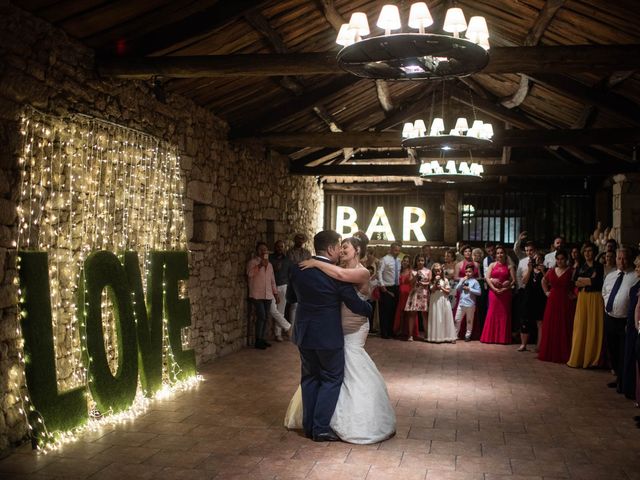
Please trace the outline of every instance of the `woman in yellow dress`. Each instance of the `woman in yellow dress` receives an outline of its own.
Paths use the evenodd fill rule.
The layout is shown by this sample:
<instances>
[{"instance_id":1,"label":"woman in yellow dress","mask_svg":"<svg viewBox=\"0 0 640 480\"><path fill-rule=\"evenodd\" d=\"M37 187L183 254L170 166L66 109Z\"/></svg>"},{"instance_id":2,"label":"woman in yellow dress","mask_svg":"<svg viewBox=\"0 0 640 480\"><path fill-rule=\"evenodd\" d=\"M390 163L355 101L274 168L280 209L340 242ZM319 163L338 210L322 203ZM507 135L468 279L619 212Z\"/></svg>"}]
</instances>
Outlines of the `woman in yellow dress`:
<instances>
[{"instance_id":1,"label":"woman in yellow dress","mask_svg":"<svg viewBox=\"0 0 640 480\"><path fill-rule=\"evenodd\" d=\"M604 268L599 262L595 261L596 246L591 243L584 243L583 250L584 261L579 269L575 271L574 277L575 285L579 290L574 320L571 355L567 365L577 368L587 368L597 366L600 358L604 332L604 305L601 292L604 278Z\"/></svg>"}]
</instances>

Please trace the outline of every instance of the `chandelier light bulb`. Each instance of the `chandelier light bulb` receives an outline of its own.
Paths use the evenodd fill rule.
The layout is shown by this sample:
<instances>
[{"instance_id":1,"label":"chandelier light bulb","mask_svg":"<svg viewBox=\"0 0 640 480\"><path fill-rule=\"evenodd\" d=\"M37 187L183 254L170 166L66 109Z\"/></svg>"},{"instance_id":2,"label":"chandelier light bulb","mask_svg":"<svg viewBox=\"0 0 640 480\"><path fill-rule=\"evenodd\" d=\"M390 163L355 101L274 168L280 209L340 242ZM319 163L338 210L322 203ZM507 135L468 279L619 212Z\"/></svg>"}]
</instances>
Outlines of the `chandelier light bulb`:
<instances>
[{"instance_id":1,"label":"chandelier light bulb","mask_svg":"<svg viewBox=\"0 0 640 480\"><path fill-rule=\"evenodd\" d=\"M489 32L485 18L481 16L474 16L470 18L468 26L465 35L466 38L475 43L479 43L483 40L488 40L489 36Z\"/></svg>"},{"instance_id":2,"label":"chandelier light bulb","mask_svg":"<svg viewBox=\"0 0 640 480\"><path fill-rule=\"evenodd\" d=\"M420 33L424 33L424 29L429 26L433 24L433 19L429 11L427 4L423 2L416 2L411 5L408 24L410 28L418 29Z\"/></svg>"},{"instance_id":3,"label":"chandelier light bulb","mask_svg":"<svg viewBox=\"0 0 640 480\"><path fill-rule=\"evenodd\" d=\"M365 13L361 12L354 12L350 18L349 24L349 28L355 32L356 36L356 41L360 37L366 36L370 34L370 31L367 17Z\"/></svg>"},{"instance_id":4,"label":"chandelier light bulb","mask_svg":"<svg viewBox=\"0 0 640 480\"><path fill-rule=\"evenodd\" d=\"M464 132L468 130L469 129L467 121L467 119L463 117L459 117L456 122L454 129L459 131L460 132Z\"/></svg>"},{"instance_id":5,"label":"chandelier light bulb","mask_svg":"<svg viewBox=\"0 0 640 480\"><path fill-rule=\"evenodd\" d=\"M462 9L457 7L447 9L447 11L443 27L443 30L454 34L454 36L458 36L459 33L465 31L467 27L467 25Z\"/></svg>"},{"instance_id":6,"label":"chandelier light bulb","mask_svg":"<svg viewBox=\"0 0 640 480\"><path fill-rule=\"evenodd\" d=\"M338 35L335 42L339 45L344 46L352 45L355 41L355 36L356 32L350 29L348 24L342 24L339 31Z\"/></svg>"},{"instance_id":7,"label":"chandelier light bulb","mask_svg":"<svg viewBox=\"0 0 640 480\"><path fill-rule=\"evenodd\" d=\"M399 11L397 6L388 4L383 6L380 14L376 24L379 27L385 30L385 34L389 35L392 30L398 30L401 28L401 24Z\"/></svg>"}]
</instances>

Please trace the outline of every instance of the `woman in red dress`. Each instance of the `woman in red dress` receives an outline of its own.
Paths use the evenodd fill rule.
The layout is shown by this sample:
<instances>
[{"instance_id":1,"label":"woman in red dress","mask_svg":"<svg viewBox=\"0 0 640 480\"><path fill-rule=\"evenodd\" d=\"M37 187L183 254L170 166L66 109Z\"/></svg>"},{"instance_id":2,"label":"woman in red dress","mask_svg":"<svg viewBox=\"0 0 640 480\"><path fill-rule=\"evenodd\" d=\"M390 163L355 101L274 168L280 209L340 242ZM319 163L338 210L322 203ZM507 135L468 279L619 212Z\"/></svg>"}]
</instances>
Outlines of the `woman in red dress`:
<instances>
[{"instance_id":1,"label":"woman in red dress","mask_svg":"<svg viewBox=\"0 0 640 480\"><path fill-rule=\"evenodd\" d=\"M496 246L496 261L490 264L485 275L487 285L489 288L489 306L482 334L480 340L483 343L491 343L512 344L511 323L511 309L512 287L515 283L515 272L513 267L508 264L505 248L502 246Z\"/></svg>"},{"instance_id":2,"label":"woman in red dress","mask_svg":"<svg viewBox=\"0 0 640 480\"><path fill-rule=\"evenodd\" d=\"M409 256L404 256L401 262L401 271L399 277L398 301L394 319L393 330L395 336L409 341L413 341L413 337L419 335L417 316L413 312L405 311L405 307L414 284L415 280L414 273L412 269Z\"/></svg>"},{"instance_id":3,"label":"woman in red dress","mask_svg":"<svg viewBox=\"0 0 640 480\"><path fill-rule=\"evenodd\" d=\"M540 344L538 357L540 360L558 363L566 363L570 358L573 327L573 321L575 310L575 298L573 280L573 270L568 264L568 256L565 250L557 250L556 255L556 266L548 271L542 281L542 288L548 297L543 318Z\"/></svg>"}]
</instances>

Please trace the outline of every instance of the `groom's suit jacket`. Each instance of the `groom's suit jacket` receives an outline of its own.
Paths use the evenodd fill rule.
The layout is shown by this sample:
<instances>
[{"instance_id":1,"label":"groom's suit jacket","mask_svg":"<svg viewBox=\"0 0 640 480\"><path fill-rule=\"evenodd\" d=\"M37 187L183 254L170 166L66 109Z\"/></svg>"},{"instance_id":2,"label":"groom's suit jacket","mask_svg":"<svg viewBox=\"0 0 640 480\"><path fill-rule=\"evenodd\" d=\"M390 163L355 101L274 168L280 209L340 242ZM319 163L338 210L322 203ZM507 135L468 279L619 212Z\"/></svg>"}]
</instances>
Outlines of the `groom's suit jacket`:
<instances>
[{"instance_id":1,"label":"groom's suit jacket","mask_svg":"<svg viewBox=\"0 0 640 480\"><path fill-rule=\"evenodd\" d=\"M353 285L333 279L318 269L312 268L302 270L295 264L291 270L290 285L295 291L298 303L294 326L294 342L301 348L323 350L338 349L344 347L344 341L341 320L341 304L343 301L353 313L368 317L372 308L369 303L359 298ZM330 262L322 258L313 257L321 261Z\"/></svg>"}]
</instances>

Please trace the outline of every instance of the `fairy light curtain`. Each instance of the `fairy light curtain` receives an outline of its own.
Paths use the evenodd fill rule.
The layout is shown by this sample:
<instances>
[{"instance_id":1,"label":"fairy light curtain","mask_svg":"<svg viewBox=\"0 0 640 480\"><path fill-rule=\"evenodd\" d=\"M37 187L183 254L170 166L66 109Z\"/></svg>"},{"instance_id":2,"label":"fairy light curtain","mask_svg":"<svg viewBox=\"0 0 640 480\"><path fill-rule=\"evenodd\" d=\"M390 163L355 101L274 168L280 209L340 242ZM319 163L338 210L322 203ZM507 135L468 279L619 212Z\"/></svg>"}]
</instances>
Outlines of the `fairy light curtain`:
<instances>
[{"instance_id":1,"label":"fairy light curtain","mask_svg":"<svg viewBox=\"0 0 640 480\"><path fill-rule=\"evenodd\" d=\"M40 250L48 252L54 341L59 388L65 390L86 383L86 372L82 360L75 301L78 282L84 260L94 250L120 252L131 249L138 252L143 281L146 281L148 253L153 250L186 250L183 197L184 187L177 148L145 133L86 116L78 115L61 118L30 109L22 117L23 150L20 158L21 184L18 208L19 226L17 245L18 250ZM110 365L117 367L117 340L110 306L103 303L103 323L105 343Z\"/></svg>"}]
</instances>

